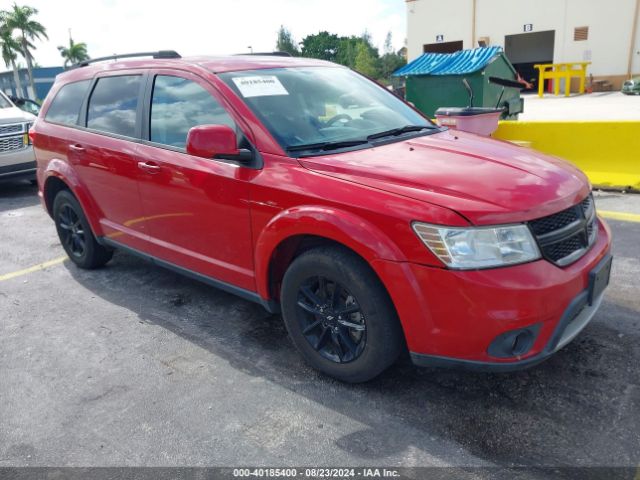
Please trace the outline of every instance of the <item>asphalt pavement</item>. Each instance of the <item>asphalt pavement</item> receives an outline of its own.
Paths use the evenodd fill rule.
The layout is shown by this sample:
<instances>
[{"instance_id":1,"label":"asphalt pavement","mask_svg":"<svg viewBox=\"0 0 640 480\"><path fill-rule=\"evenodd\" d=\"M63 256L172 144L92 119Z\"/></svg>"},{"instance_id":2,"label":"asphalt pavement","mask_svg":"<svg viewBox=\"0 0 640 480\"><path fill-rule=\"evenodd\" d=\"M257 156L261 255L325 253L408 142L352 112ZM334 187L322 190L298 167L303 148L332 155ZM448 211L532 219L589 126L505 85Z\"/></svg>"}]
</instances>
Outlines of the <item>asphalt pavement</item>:
<instances>
[{"instance_id":1,"label":"asphalt pavement","mask_svg":"<svg viewBox=\"0 0 640 480\"><path fill-rule=\"evenodd\" d=\"M289 341L280 317L267 314L261 307L119 252L106 268L82 272L65 259L52 222L38 202L35 188L26 183L0 184L0 466L292 466L560 466L637 466L640 462L640 228L639 222L609 220L614 236L614 264L611 284L599 313L578 338L551 359L527 371L505 374L485 374L417 368L403 361L367 385L347 385L322 376L304 364ZM640 212L640 196L605 194L597 196L598 207L608 210L622 203L627 211Z\"/></svg>"}]
</instances>

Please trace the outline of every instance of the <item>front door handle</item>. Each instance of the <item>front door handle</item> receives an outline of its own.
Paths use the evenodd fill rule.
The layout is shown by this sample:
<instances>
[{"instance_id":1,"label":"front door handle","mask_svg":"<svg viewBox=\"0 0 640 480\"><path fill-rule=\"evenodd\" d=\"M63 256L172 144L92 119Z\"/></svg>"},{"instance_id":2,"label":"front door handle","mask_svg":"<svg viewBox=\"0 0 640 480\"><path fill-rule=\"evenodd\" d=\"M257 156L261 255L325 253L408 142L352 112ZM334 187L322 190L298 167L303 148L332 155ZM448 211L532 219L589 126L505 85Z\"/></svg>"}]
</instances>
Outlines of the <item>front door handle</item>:
<instances>
[{"instance_id":1,"label":"front door handle","mask_svg":"<svg viewBox=\"0 0 640 480\"><path fill-rule=\"evenodd\" d=\"M154 174L159 172L161 168L160 166L154 163L150 162L138 162L138 168L148 173L150 173Z\"/></svg>"},{"instance_id":2,"label":"front door handle","mask_svg":"<svg viewBox=\"0 0 640 480\"><path fill-rule=\"evenodd\" d=\"M69 144L69 149L76 152L84 152L85 150L85 149L82 145L78 144L71 144L70 146Z\"/></svg>"}]
</instances>

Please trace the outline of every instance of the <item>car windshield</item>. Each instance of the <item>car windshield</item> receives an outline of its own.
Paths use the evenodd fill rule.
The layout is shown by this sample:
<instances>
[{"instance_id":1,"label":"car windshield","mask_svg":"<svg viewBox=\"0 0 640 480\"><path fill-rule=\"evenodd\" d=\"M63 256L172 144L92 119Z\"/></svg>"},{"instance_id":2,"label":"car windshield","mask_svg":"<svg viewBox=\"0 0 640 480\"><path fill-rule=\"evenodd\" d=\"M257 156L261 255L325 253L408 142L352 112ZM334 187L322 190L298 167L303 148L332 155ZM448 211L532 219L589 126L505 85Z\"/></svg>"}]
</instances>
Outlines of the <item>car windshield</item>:
<instances>
[{"instance_id":1,"label":"car windshield","mask_svg":"<svg viewBox=\"0 0 640 480\"><path fill-rule=\"evenodd\" d=\"M382 87L348 69L339 67L298 67L221 73L222 80L242 98L285 150L294 151L354 147L368 143L373 139L384 140L410 134L419 136L422 132L435 131L439 128L408 106L393 94Z\"/></svg>"},{"instance_id":2,"label":"car windshield","mask_svg":"<svg viewBox=\"0 0 640 480\"><path fill-rule=\"evenodd\" d=\"M39 113L40 107L37 103L30 100L22 99L21 99L16 102L16 106L22 110L37 116Z\"/></svg>"},{"instance_id":3,"label":"car windshield","mask_svg":"<svg viewBox=\"0 0 640 480\"><path fill-rule=\"evenodd\" d=\"M10 102L4 94L0 92L0 108L8 108L13 107L12 103Z\"/></svg>"}]
</instances>

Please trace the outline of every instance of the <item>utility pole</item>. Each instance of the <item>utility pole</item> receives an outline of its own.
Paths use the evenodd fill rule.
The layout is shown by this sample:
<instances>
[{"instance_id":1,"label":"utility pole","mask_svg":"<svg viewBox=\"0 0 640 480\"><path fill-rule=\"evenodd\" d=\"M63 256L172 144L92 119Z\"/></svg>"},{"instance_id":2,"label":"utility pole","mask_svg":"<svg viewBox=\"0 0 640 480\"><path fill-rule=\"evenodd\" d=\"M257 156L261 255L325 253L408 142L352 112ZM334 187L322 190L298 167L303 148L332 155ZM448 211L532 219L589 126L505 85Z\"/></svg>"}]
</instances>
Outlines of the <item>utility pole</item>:
<instances>
[{"instance_id":1,"label":"utility pole","mask_svg":"<svg viewBox=\"0 0 640 480\"><path fill-rule=\"evenodd\" d=\"M627 77L631 78L633 74L633 61L635 46L635 42L637 34L638 16L640 12L640 0L636 0L635 10L634 15L632 21L632 34L630 42L628 60Z\"/></svg>"}]
</instances>

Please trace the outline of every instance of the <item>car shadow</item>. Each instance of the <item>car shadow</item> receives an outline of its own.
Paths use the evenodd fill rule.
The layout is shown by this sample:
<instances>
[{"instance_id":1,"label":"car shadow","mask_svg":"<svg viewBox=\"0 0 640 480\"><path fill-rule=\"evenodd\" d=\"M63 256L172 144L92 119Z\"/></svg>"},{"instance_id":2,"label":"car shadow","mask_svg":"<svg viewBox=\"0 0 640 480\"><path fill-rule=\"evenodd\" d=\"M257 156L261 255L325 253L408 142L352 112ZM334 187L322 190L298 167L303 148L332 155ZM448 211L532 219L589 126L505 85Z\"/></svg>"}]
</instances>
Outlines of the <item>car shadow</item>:
<instances>
[{"instance_id":1,"label":"car shadow","mask_svg":"<svg viewBox=\"0 0 640 480\"><path fill-rule=\"evenodd\" d=\"M0 212L31 206L35 205L39 203L39 198L37 194L39 188L35 185L33 185L28 181L7 181L0 181Z\"/></svg>"},{"instance_id":2,"label":"car shadow","mask_svg":"<svg viewBox=\"0 0 640 480\"><path fill-rule=\"evenodd\" d=\"M141 321L158 325L223 358L236 369L279 385L365 425L364 429L335 440L336 445L357 458L380 461L393 453L420 449L437 458L438 445L455 443L457 447L485 461L502 466L527 465L637 465L640 460L640 369L640 337L637 333L623 335L607 325L608 315L638 318L638 313L606 302L590 326L571 344L543 364L526 371L504 374L492 374L415 368L405 358L372 382L356 385L340 383L316 372L304 364L289 340L281 318L267 313L259 306L152 265L147 262L117 251L113 261L101 271L82 271L65 261L65 266L77 282L105 300L134 312Z\"/></svg>"}]
</instances>

